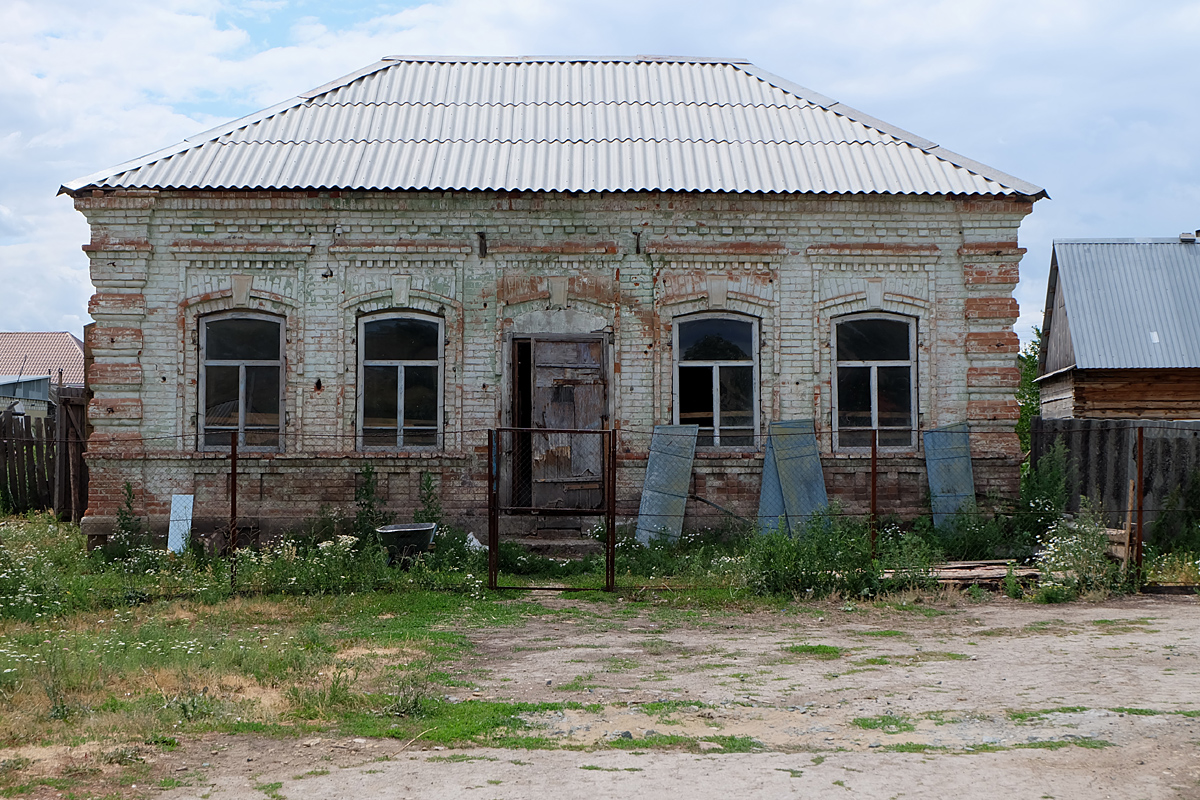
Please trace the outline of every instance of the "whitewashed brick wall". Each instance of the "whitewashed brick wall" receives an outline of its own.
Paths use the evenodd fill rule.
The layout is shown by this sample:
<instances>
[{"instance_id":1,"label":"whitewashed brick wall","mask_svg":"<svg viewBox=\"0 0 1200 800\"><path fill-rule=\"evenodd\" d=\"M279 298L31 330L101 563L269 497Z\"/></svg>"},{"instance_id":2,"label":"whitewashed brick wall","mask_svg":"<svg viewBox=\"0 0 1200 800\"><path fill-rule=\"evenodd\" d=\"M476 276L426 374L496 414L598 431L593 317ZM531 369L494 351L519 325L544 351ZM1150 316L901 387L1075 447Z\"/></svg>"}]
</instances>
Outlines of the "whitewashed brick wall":
<instances>
[{"instance_id":1,"label":"whitewashed brick wall","mask_svg":"<svg viewBox=\"0 0 1200 800\"><path fill-rule=\"evenodd\" d=\"M1011 495L1016 485L1016 334L1017 230L1031 202L927 197L677 194L560 194L469 192L220 192L120 191L85 193L75 201L92 226L93 329L91 487L85 530L99 534L111 528L124 480L136 487L140 511L163 528L172 493L195 493L200 526L227 517L227 458L196 451L198 318L207 313L245 307L286 317L285 453L241 458L241 515L269 529L294 525L323 506L352 506L354 475L369 460L381 475L382 493L402 517L412 513L421 471L438 474L444 505L453 518L477 532L485 527L486 430L506 422L505 333L549 319L551 277L565 278L571 318L601 322L613 335L613 423L629 433L621 453L621 512L635 514L649 430L672 419L672 319L680 314L724 309L760 319L760 420L814 418L826 450L830 448L831 319L874 308L918 317L919 424L924 428L967 420L973 425L977 489ZM445 319L444 452L389 455L355 453L357 315L399 306L436 314ZM756 508L761 454L706 454L697 461L697 489L745 514ZM923 468L919 453L882 460L894 485L892 509L915 514L921 503ZM832 454L825 460L830 491L854 509L863 507L862 459Z\"/></svg>"}]
</instances>

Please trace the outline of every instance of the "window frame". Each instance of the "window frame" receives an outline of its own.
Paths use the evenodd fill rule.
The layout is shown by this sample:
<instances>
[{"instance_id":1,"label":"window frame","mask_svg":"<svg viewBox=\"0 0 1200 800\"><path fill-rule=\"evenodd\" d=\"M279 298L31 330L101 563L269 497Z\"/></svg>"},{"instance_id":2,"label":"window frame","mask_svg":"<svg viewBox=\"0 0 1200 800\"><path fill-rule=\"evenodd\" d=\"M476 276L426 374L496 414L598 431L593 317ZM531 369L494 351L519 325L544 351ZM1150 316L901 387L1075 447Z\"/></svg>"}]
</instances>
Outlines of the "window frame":
<instances>
[{"instance_id":1,"label":"window frame","mask_svg":"<svg viewBox=\"0 0 1200 800\"><path fill-rule=\"evenodd\" d=\"M197 450L201 452L224 452L229 450L229 445L211 445L207 443L207 373L209 367L239 367L238 412L238 451L271 453L284 452L284 436L286 424L286 317L267 313L237 310L206 315L199 318L199 350L197 427L198 445ZM211 360L207 357L208 326L212 323L238 319L253 319L273 322L279 326L279 357L275 360L246 359L242 360L219 359ZM276 367L279 371L279 407L278 444L273 446L246 445L246 379L245 370L247 366L254 367ZM235 430L227 426L219 426L225 430Z\"/></svg>"},{"instance_id":2,"label":"window frame","mask_svg":"<svg viewBox=\"0 0 1200 800\"><path fill-rule=\"evenodd\" d=\"M680 421L680 366L707 367L712 371L713 423L712 444L698 445L702 450L748 450L757 448L760 425L761 388L760 379L760 320L754 316L732 312L700 312L676 317L672 321L672 362L673 371L672 394L672 417L674 425L687 424ZM749 361L706 360L686 361L681 360L680 332L683 325L704 320L725 320L751 325L751 357ZM739 435L751 437L751 444L722 444L720 440L720 381L719 374L721 366L745 366L749 363L752 368L752 382L753 394L751 399L752 421L748 432ZM745 427L731 430L746 431Z\"/></svg>"},{"instance_id":3,"label":"window frame","mask_svg":"<svg viewBox=\"0 0 1200 800\"><path fill-rule=\"evenodd\" d=\"M445 392L445 319L437 315L413 311L385 311L359 316L357 323L356 359L357 363L356 437L356 449L361 452L437 451L444 448ZM365 357L365 328L369 324L390 319L412 319L424 322L434 323L437 327L438 345L438 355L436 359L379 359L368 361ZM394 367L398 370L397 383L397 439L395 445L369 445L364 442L365 371L368 366L377 367ZM413 445L404 443L403 411L404 407L404 367L437 367L436 425L434 445Z\"/></svg>"},{"instance_id":4,"label":"window frame","mask_svg":"<svg viewBox=\"0 0 1200 800\"><path fill-rule=\"evenodd\" d=\"M877 432L881 430L879 421L878 368L908 366L910 381L910 439L906 445L876 445L876 451L902 453L914 452L917 448L919 428L918 384L919 378L918 346L919 318L910 315L873 311L842 315L831 319L831 422L833 452L856 453L870 452L870 445L857 445L843 446L840 441L841 429L839 425L839 371L841 367L859 368L870 367L871 428L853 427L854 431L872 430ZM843 361L838 358L838 331L841 324L860 320L883 320L903 323L908 326L909 358L905 361L895 360ZM897 427L884 427L882 430L904 430Z\"/></svg>"}]
</instances>

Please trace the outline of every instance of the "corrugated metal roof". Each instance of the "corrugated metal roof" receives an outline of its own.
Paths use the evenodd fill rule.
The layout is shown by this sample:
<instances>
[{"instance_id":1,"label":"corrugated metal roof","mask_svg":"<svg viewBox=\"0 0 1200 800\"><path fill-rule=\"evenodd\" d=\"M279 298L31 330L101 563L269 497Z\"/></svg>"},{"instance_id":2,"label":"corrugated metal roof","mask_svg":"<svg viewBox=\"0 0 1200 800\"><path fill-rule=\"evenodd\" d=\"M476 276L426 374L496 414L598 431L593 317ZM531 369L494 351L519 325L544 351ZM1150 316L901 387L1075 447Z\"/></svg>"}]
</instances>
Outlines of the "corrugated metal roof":
<instances>
[{"instance_id":1,"label":"corrugated metal roof","mask_svg":"<svg viewBox=\"0 0 1200 800\"><path fill-rule=\"evenodd\" d=\"M491 190L568 191L674 191L1044 195L1040 188L989 168L762 71L745 62L654 57L599 59L468 59L398 57L385 60L289 101L191 138L178 145L63 185L64 192L92 188Z\"/></svg>"},{"instance_id":2,"label":"corrugated metal roof","mask_svg":"<svg viewBox=\"0 0 1200 800\"><path fill-rule=\"evenodd\" d=\"M1200 368L1200 244L1181 242L1177 239L1111 239L1107 240L1054 240L1053 247L1057 271L1057 290L1063 293L1077 368Z\"/></svg>"},{"instance_id":3,"label":"corrugated metal roof","mask_svg":"<svg viewBox=\"0 0 1200 800\"><path fill-rule=\"evenodd\" d=\"M31 377L50 375L56 386L58 377L58 370L63 369L63 384L82 386L84 382L84 358L82 342L69 332L0 332L0 375Z\"/></svg>"}]
</instances>

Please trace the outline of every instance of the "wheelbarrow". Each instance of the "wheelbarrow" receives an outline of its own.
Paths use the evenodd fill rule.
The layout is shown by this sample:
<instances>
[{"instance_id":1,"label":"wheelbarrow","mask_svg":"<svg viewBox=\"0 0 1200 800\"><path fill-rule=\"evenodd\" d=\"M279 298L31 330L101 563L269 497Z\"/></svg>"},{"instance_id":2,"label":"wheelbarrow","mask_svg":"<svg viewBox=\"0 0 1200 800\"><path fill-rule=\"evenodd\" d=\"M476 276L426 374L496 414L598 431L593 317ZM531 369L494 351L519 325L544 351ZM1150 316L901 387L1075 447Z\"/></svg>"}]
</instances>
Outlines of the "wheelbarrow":
<instances>
[{"instance_id":1,"label":"wheelbarrow","mask_svg":"<svg viewBox=\"0 0 1200 800\"><path fill-rule=\"evenodd\" d=\"M388 565L399 565L430 549L437 527L437 523L406 523L383 526L375 529L381 544L388 550Z\"/></svg>"}]
</instances>

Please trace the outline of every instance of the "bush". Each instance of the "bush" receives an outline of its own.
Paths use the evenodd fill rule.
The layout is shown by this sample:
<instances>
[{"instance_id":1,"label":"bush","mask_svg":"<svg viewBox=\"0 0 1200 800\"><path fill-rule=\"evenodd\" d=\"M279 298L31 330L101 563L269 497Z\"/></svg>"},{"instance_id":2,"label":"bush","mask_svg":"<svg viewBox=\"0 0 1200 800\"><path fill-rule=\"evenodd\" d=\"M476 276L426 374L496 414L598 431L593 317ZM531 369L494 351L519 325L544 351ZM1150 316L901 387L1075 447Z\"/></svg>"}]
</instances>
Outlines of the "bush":
<instances>
[{"instance_id":1,"label":"bush","mask_svg":"<svg viewBox=\"0 0 1200 800\"><path fill-rule=\"evenodd\" d=\"M1128 591L1127 582L1117 563L1107 556L1108 539L1102 516L1086 503L1077 518L1071 521L1061 520L1050 528L1043 537L1037 556L1037 565L1041 574L1037 598L1043 602L1059 602L1043 598L1062 594L1077 596L1086 592L1094 592L1106 595Z\"/></svg>"},{"instance_id":2,"label":"bush","mask_svg":"<svg viewBox=\"0 0 1200 800\"><path fill-rule=\"evenodd\" d=\"M841 515L835 506L822 513L810 517L794 538L779 530L751 538L742 566L744 585L758 595L785 594L807 597L825 597L836 593L843 596L869 596L878 592L880 585L880 565L871 556L869 530L865 522Z\"/></svg>"},{"instance_id":3,"label":"bush","mask_svg":"<svg viewBox=\"0 0 1200 800\"><path fill-rule=\"evenodd\" d=\"M674 576L693 578L726 577L740 565L747 547L754 537L752 524L740 521L730 521L718 527L686 530L676 539L662 536L653 538L646 544L639 542L632 527L618 528L616 544L616 571L621 574L646 578Z\"/></svg>"},{"instance_id":4,"label":"bush","mask_svg":"<svg viewBox=\"0 0 1200 800\"><path fill-rule=\"evenodd\" d=\"M1065 445L1061 437L1038 460L1036 465L1026 464L1022 470L1018 502L1012 517L1014 547L1024 548L1031 553L1048 530L1062 519L1067 504L1071 470Z\"/></svg>"},{"instance_id":5,"label":"bush","mask_svg":"<svg viewBox=\"0 0 1200 800\"><path fill-rule=\"evenodd\" d=\"M1149 539L1160 552L1170 552L1175 550L1200 551L1200 470L1193 470L1183 485L1175 487L1169 494L1162 510L1151 525Z\"/></svg>"},{"instance_id":6,"label":"bush","mask_svg":"<svg viewBox=\"0 0 1200 800\"><path fill-rule=\"evenodd\" d=\"M907 589L936 588L937 583L934 566L944 560L944 555L936 541L918 529L906 531L894 522L881 527L877 536L876 551L880 569L891 573L885 578L881 578L881 588L888 591Z\"/></svg>"}]
</instances>

